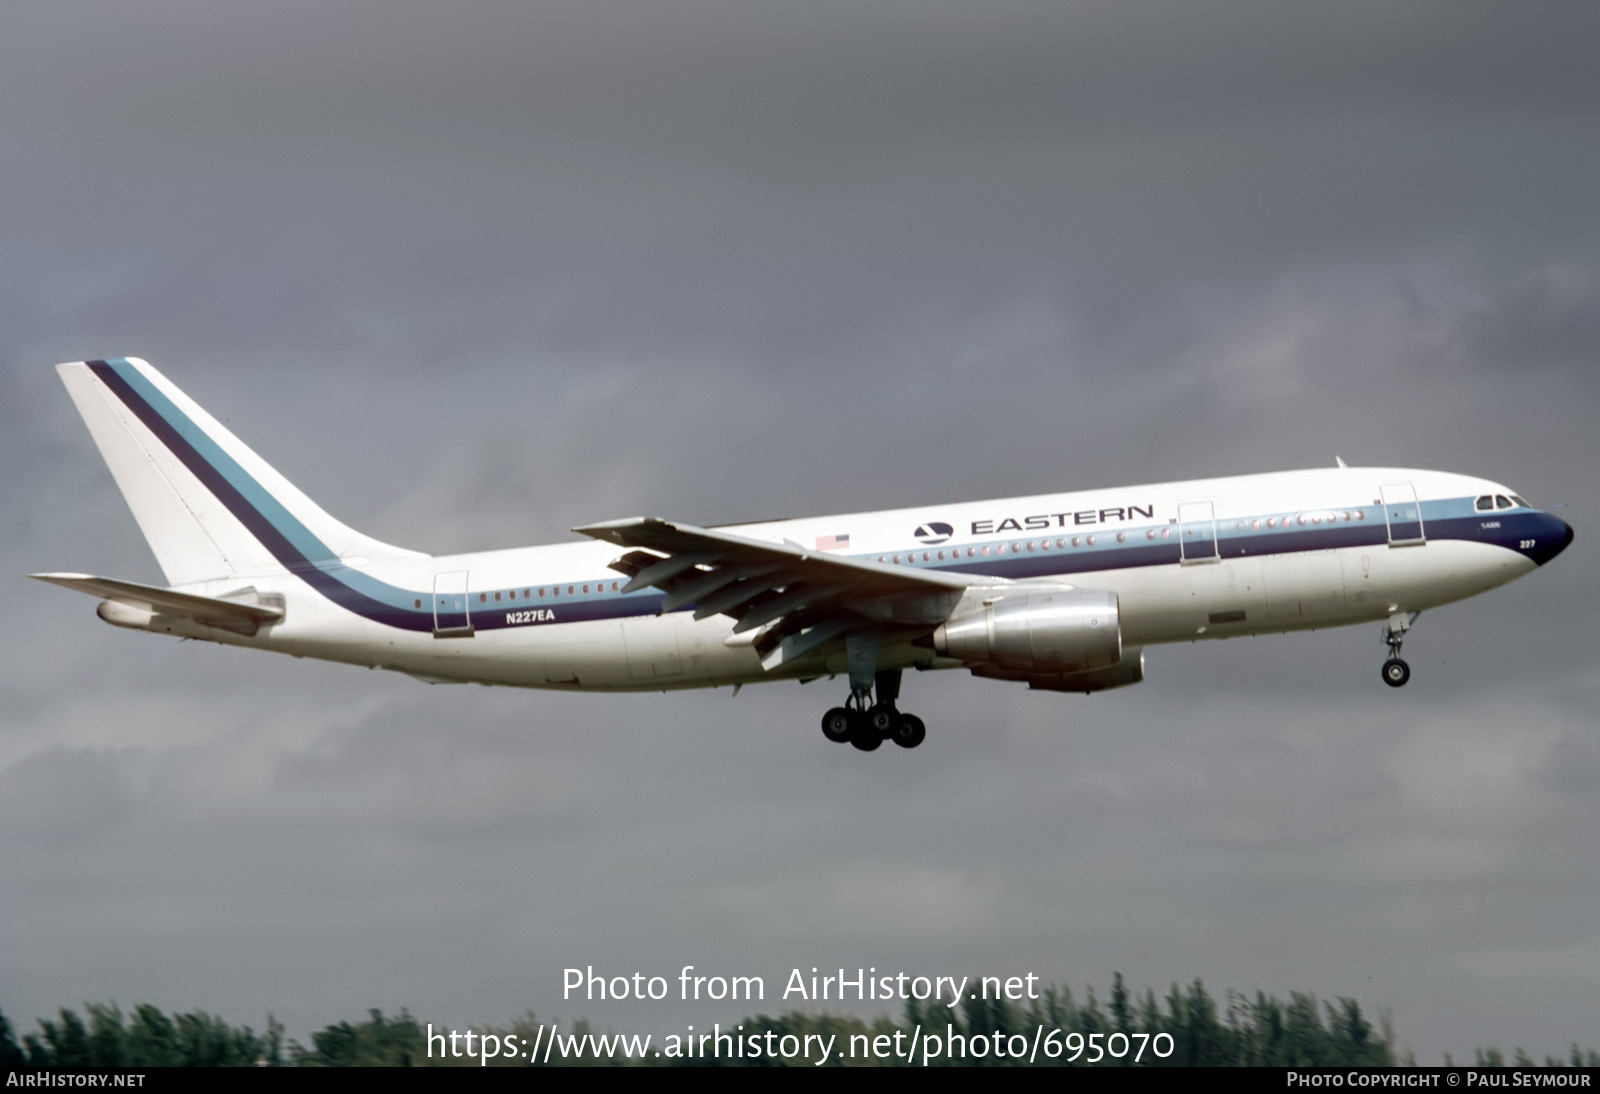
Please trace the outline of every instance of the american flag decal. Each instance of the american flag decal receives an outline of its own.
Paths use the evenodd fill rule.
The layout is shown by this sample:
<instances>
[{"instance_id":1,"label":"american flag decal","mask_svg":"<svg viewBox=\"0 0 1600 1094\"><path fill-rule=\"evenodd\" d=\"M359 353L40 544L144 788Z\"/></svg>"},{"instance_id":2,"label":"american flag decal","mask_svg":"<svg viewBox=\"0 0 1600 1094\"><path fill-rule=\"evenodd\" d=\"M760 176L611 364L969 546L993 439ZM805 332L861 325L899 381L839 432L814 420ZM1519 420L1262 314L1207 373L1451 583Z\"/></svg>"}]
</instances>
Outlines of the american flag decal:
<instances>
[{"instance_id":1,"label":"american flag decal","mask_svg":"<svg viewBox=\"0 0 1600 1094\"><path fill-rule=\"evenodd\" d=\"M848 534L818 537L816 541L816 550L822 550L842 549L850 547L850 538Z\"/></svg>"}]
</instances>

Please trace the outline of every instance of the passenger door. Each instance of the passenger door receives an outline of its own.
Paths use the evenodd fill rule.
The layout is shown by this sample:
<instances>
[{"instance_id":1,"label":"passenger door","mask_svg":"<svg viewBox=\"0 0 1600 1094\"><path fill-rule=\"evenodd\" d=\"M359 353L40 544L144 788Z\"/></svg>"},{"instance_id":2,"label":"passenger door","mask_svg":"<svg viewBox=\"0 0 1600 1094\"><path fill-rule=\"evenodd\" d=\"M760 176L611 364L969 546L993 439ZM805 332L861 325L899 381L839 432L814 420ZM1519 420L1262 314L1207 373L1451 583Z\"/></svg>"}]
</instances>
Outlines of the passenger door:
<instances>
[{"instance_id":1,"label":"passenger door","mask_svg":"<svg viewBox=\"0 0 1600 1094\"><path fill-rule=\"evenodd\" d=\"M1185 565L1200 563L1211 563L1220 561L1217 542L1213 504L1210 500L1182 503L1178 506L1180 551L1180 562Z\"/></svg>"},{"instance_id":2,"label":"passenger door","mask_svg":"<svg viewBox=\"0 0 1600 1094\"><path fill-rule=\"evenodd\" d=\"M1418 545L1425 543L1425 531L1421 517L1420 506L1413 484L1408 482L1384 485L1380 488L1388 534L1388 540L1391 547Z\"/></svg>"},{"instance_id":3,"label":"passenger door","mask_svg":"<svg viewBox=\"0 0 1600 1094\"><path fill-rule=\"evenodd\" d=\"M433 604L435 638L468 637L474 634L468 603L468 571L451 571L436 574L434 580Z\"/></svg>"}]
</instances>

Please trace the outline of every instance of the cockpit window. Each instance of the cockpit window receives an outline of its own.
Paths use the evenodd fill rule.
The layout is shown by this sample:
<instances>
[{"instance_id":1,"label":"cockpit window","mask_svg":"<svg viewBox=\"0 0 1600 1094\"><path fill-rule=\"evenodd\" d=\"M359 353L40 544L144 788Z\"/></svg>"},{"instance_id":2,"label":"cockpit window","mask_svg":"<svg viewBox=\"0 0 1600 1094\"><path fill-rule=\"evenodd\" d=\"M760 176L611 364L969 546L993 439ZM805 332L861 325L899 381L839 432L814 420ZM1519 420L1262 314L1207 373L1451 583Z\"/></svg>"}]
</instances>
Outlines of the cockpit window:
<instances>
[{"instance_id":1,"label":"cockpit window","mask_svg":"<svg viewBox=\"0 0 1600 1094\"><path fill-rule=\"evenodd\" d=\"M1506 496L1496 496L1496 507L1499 509L1508 509L1513 507L1512 503Z\"/></svg>"},{"instance_id":2,"label":"cockpit window","mask_svg":"<svg viewBox=\"0 0 1600 1094\"><path fill-rule=\"evenodd\" d=\"M1526 508L1534 508L1531 504L1517 495L1511 495L1512 499L1518 506Z\"/></svg>"},{"instance_id":3,"label":"cockpit window","mask_svg":"<svg viewBox=\"0 0 1600 1094\"><path fill-rule=\"evenodd\" d=\"M1477 498L1475 504L1476 511L1489 511L1493 509L1494 505L1492 496L1485 495Z\"/></svg>"}]
</instances>

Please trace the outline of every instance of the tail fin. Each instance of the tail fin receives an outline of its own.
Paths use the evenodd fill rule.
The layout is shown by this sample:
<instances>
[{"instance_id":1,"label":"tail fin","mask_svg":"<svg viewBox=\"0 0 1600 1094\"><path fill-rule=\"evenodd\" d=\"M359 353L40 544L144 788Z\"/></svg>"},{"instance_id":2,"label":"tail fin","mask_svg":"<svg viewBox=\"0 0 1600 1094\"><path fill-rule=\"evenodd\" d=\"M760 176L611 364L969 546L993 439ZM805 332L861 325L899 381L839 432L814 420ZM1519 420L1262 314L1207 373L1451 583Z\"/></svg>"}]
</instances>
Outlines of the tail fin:
<instances>
[{"instance_id":1,"label":"tail fin","mask_svg":"<svg viewBox=\"0 0 1600 1094\"><path fill-rule=\"evenodd\" d=\"M170 584L176 586L218 578L307 569L336 559L417 556L412 552L370 539L331 517L146 362L133 358L60 364L58 370Z\"/></svg>"}]
</instances>

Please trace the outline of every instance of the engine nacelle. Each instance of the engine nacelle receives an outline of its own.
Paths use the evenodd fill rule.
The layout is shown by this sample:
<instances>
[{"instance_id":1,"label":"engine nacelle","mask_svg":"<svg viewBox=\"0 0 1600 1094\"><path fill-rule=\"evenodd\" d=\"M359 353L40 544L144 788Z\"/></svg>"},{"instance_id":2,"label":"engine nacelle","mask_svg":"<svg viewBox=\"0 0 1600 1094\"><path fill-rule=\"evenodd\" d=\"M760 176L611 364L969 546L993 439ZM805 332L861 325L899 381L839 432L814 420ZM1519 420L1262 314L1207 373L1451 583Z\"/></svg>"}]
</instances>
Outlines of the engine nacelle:
<instances>
[{"instance_id":1,"label":"engine nacelle","mask_svg":"<svg viewBox=\"0 0 1600 1094\"><path fill-rule=\"evenodd\" d=\"M1034 690L1081 693L1085 694L1133 685L1142 682L1145 677L1144 652L1140 647L1125 648L1118 663L1107 668L1072 674L1031 674L1009 671L985 665L975 666L970 670L976 677L1026 683Z\"/></svg>"},{"instance_id":2,"label":"engine nacelle","mask_svg":"<svg viewBox=\"0 0 1600 1094\"><path fill-rule=\"evenodd\" d=\"M1063 586L1008 586L969 589L948 620L933 633L933 644L937 653L974 665L990 665L1022 674L1069 674L1102 670L1118 664L1122 655L1117 595L1111 591Z\"/></svg>"}]
</instances>

